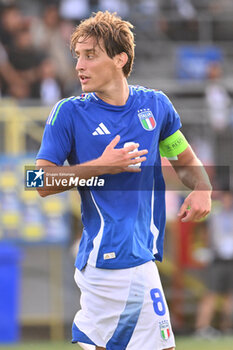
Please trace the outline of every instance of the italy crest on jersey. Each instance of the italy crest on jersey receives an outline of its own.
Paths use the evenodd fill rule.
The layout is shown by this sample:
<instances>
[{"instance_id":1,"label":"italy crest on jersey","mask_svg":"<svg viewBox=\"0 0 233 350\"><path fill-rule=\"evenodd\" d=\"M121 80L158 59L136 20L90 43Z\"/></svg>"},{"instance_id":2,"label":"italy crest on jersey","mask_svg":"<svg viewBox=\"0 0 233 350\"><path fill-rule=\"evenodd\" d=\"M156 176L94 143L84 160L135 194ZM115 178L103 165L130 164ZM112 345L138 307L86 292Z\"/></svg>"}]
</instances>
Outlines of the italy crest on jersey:
<instances>
[{"instance_id":1,"label":"italy crest on jersey","mask_svg":"<svg viewBox=\"0 0 233 350\"><path fill-rule=\"evenodd\" d=\"M140 121L142 125L145 130L150 131L156 128L156 122L154 117L153 114L149 108L146 109L142 109L138 110L138 116Z\"/></svg>"},{"instance_id":2,"label":"italy crest on jersey","mask_svg":"<svg viewBox=\"0 0 233 350\"><path fill-rule=\"evenodd\" d=\"M169 322L167 320L163 320L165 321L159 322L160 327L160 331L162 339L167 340L170 336L170 331Z\"/></svg>"}]
</instances>

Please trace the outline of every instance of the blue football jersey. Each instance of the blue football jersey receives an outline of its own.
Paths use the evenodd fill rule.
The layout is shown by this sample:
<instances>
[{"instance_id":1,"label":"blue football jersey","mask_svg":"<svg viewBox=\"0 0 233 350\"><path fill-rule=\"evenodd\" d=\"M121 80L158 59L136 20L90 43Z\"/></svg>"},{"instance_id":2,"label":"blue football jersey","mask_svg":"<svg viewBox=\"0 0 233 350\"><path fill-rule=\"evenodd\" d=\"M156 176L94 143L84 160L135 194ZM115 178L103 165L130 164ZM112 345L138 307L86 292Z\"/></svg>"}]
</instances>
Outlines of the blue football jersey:
<instances>
[{"instance_id":1,"label":"blue football jersey","mask_svg":"<svg viewBox=\"0 0 233 350\"><path fill-rule=\"evenodd\" d=\"M128 142L135 142L140 144L139 149L148 149L147 160L141 164L142 171L138 173L107 174L103 176L105 183L104 187L78 188L81 198L82 221L84 228L75 265L80 271L87 263L98 268L117 269L133 267L154 259L161 261L163 254L163 246L165 223L165 186L162 174L159 142L176 132L181 126L180 118L167 96L161 92L138 86L129 86L130 90L129 98L124 106L111 105L101 100L93 93L83 94L78 97L72 97L61 100L53 108L47 121L40 150L36 159L45 159L61 166L67 160L72 165L86 162L100 157L106 147L116 135L122 136L116 148L122 148Z\"/></svg>"}]
</instances>

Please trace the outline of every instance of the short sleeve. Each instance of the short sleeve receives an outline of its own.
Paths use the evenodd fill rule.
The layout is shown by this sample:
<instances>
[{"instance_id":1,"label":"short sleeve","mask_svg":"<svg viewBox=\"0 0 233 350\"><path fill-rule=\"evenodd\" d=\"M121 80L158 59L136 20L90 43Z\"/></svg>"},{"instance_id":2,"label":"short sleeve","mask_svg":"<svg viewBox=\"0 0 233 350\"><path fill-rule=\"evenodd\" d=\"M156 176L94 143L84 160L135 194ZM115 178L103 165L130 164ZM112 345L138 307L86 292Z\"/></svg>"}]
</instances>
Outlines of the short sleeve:
<instances>
[{"instance_id":1,"label":"short sleeve","mask_svg":"<svg viewBox=\"0 0 233 350\"><path fill-rule=\"evenodd\" d=\"M160 135L160 141L165 139L176 132L177 130L181 128L182 124L181 123L180 117L175 108L169 99L165 94L161 93L160 95L161 97L161 101L163 104L164 110L165 112Z\"/></svg>"},{"instance_id":2,"label":"short sleeve","mask_svg":"<svg viewBox=\"0 0 233 350\"><path fill-rule=\"evenodd\" d=\"M53 108L47 120L44 132L40 149L37 155L36 159L45 159L54 163L57 165L62 165L69 156L71 151L73 142L72 125L71 113L72 105L67 99L58 102Z\"/></svg>"}]
</instances>

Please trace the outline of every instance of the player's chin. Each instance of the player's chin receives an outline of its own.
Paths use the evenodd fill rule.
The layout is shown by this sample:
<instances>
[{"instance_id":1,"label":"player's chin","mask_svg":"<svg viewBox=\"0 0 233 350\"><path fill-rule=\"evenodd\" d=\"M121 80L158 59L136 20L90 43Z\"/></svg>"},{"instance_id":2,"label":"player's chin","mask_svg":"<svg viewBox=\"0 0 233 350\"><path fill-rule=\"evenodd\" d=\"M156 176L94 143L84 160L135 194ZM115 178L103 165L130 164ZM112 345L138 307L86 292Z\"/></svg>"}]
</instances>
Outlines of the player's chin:
<instances>
[{"instance_id":1,"label":"player's chin","mask_svg":"<svg viewBox=\"0 0 233 350\"><path fill-rule=\"evenodd\" d=\"M82 85L82 90L85 94L86 93L94 92L94 89L89 86L85 85Z\"/></svg>"},{"instance_id":2,"label":"player's chin","mask_svg":"<svg viewBox=\"0 0 233 350\"><path fill-rule=\"evenodd\" d=\"M92 92L94 91L93 84L89 84L91 83L89 82L85 83L81 83L82 91L86 93Z\"/></svg>"}]
</instances>

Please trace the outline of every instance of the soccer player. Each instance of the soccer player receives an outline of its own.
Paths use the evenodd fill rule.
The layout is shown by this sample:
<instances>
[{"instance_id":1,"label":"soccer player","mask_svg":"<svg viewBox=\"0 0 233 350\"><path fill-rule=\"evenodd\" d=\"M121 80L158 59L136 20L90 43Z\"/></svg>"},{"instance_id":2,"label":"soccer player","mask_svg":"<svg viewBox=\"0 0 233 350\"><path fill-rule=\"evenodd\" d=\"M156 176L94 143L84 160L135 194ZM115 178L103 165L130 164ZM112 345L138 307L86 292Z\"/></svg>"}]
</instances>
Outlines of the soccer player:
<instances>
[{"instance_id":1,"label":"soccer player","mask_svg":"<svg viewBox=\"0 0 233 350\"><path fill-rule=\"evenodd\" d=\"M131 24L108 12L99 12L82 22L75 30L71 38L71 49L75 52L77 59L76 70L84 93L79 97L64 98L55 105L48 118L40 150L37 156L37 167L44 169L46 178L55 172L60 174L58 179L68 179L70 173L85 180L98 176L104 179L105 185L102 190L93 186L85 189L79 186L82 205L82 219L84 227L76 261L75 279L81 290L81 309L75 316L73 326L73 342L81 343L84 349L131 350L174 349L175 345L168 309L155 262L155 260L162 261L165 218L164 185L162 174L160 153L170 159L180 178L192 191L185 200L178 214L182 221L201 219L209 213L211 205L211 186L205 171L181 132L180 118L169 99L161 92L138 86L128 86L127 79L131 72L134 59L134 38ZM39 189L41 197L60 192L75 185L63 188L59 180L54 186ZM62 166L67 159L70 166Z\"/></svg>"}]
</instances>

